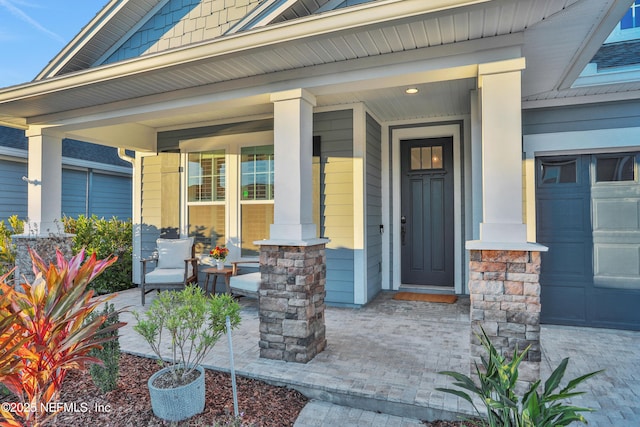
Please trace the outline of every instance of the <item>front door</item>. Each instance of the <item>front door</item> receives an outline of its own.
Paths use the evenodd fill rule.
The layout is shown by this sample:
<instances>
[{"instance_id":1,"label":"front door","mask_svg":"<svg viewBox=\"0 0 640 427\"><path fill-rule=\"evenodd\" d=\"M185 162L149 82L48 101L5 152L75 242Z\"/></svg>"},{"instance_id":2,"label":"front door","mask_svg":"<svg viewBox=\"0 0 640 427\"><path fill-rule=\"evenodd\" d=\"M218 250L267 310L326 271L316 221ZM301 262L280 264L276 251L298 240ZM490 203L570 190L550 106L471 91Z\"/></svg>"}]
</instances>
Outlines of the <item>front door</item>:
<instances>
[{"instance_id":1,"label":"front door","mask_svg":"<svg viewBox=\"0 0 640 427\"><path fill-rule=\"evenodd\" d=\"M401 141L401 148L401 234L402 284L454 286L454 230L453 187L453 142L451 137Z\"/></svg>"}]
</instances>

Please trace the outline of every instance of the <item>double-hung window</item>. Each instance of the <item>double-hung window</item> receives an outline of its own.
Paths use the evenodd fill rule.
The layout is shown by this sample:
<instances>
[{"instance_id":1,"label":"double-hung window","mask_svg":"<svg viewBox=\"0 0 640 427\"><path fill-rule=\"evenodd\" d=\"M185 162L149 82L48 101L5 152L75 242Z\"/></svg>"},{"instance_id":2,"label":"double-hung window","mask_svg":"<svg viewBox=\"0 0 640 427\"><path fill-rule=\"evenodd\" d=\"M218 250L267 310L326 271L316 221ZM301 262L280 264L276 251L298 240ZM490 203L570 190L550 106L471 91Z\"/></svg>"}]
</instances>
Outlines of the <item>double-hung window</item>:
<instances>
[{"instance_id":1,"label":"double-hung window","mask_svg":"<svg viewBox=\"0 0 640 427\"><path fill-rule=\"evenodd\" d=\"M197 253L206 254L217 245L226 245L230 250L230 259L258 257L260 247L253 242L269 238L270 226L274 221L274 152L272 131L262 133L193 140L182 146L186 163L186 224L189 235L195 237Z\"/></svg>"}]
</instances>

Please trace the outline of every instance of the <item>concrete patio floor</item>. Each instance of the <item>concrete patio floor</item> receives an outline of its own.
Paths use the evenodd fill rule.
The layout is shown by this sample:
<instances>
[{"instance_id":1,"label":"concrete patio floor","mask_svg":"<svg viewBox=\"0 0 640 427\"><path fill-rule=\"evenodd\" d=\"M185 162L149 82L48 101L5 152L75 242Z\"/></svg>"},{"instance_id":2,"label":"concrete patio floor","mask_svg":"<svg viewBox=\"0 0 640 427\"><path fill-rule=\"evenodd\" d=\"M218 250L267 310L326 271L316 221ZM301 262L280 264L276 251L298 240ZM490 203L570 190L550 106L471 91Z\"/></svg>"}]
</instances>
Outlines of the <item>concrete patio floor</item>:
<instances>
[{"instance_id":1,"label":"concrete patio floor","mask_svg":"<svg viewBox=\"0 0 640 427\"><path fill-rule=\"evenodd\" d=\"M462 296L455 305L392 300L392 292L382 292L373 302L362 308L326 308L327 349L305 365L259 358L259 320L256 300L241 298L243 324L233 332L233 345L236 374L294 388L313 399L301 415L295 426L335 425L335 420L341 420L341 425L418 425L414 420L457 419L459 414L474 414L471 405L457 397L436 391L435 387L450 386L450 380L437 372L447 370L469 373L469 299ZM570 357L566 378L570 379L601 368L606 371L585 383L580 389L588 393L574 399L574 404L598 409L593 413L586 415L590 426L623 426L640 425L640 332L544 325L541 334L543 357L541 373L544 380L564 357ZM120 316L128 325L121 329L120 345L122 351L138 355L152 355L150 348L132 328L136 321L129 311ZM230 369L228 340L222 339L203 363L206 367L226 371ZM138 288L119 293L113 301L117 308L128 306L130 311L143 311ZM155 296L153 292L147 295L147 308Z\"/></svg>"}]
</instances>

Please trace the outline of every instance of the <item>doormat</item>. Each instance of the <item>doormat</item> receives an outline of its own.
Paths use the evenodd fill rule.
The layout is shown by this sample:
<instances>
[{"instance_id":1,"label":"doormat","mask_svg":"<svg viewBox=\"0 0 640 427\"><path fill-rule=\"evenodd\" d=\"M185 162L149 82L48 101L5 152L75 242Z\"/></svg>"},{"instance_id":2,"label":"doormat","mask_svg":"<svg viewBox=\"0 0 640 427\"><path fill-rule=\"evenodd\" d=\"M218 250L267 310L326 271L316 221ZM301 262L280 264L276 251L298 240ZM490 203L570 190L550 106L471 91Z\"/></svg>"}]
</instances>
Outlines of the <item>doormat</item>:
<instances>
[{"instance_id":1,"label":"doormat","mask_svg":"<svg viewBox=\"0 0 640 427\"><path fill-rule=\"evenodd\" d=\"M431 302L452 304L457 301L457 296L448 294L429 294L406 292L397 292L393 297L393 299L397 300L416 301Z\"/></svg>"}]
</instances>

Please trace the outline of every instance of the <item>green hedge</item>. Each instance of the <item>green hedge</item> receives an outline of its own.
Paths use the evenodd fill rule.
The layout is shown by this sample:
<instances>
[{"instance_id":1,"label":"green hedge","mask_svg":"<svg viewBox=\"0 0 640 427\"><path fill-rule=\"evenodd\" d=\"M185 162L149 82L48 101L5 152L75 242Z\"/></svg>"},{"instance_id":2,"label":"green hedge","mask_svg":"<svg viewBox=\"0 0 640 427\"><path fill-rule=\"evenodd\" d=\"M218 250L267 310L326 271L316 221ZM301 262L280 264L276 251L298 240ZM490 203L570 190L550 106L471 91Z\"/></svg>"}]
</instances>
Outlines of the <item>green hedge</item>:
<instances>
[{"instance_id":1,"label":"green hedge","mask_svg":"<svg viewBox=\"0 0 640 427\"><path fill-rule=\"evenodd\" d=\"M90 285L99 293L110 293L131 288L132 284L132 223L128 221L121 221L116 218L106 219L95 216L88 217L80 215L77 219L65 216L62 220L65 232L74 234L73 249L75 254L84 247L89 254L95 251L99 260L112 255L118 256L118 261L96 278Z\"/></svg>"},{"instance_id":2,"label":"green hedge","mask_svg":"<svg viewBox=\"0 0 640 427\"><path fill-rule=\"evenodd\" d=\"M24 222L19 219L17 215L14 215L8 218L8 226L4 220L0 220L0 275L4 275L13 269L15 265L15 254L16 250L11 239L11 235L18 234L22 234L24 230Z\"/></svg>"},{"instance_id":3,"label":"green hedge","mask_svg":"<svg viewBox=\"0 0 640 427\"><path fill-rule=\"evenodd\" d=\"M73 251L75 255L84 247L89 255L95 251L100 260L112 255L118 256L118 261L90 283L91 287L101 294L111 293L133 287L132 280L132 223L128 221L121 221L114 217L110 219L99 218L94 215L89 217L81 215L77 218L63 217L64 232L74 234ZM15 266L15 247L11 241L11 235L24 233L24 222L15 215L8 219L8 226L4 220L0 220L0 274L5 274Z\"/></svg>"}]
</instances>

